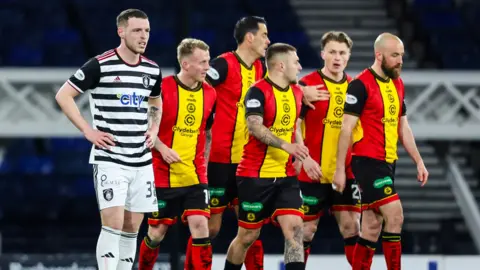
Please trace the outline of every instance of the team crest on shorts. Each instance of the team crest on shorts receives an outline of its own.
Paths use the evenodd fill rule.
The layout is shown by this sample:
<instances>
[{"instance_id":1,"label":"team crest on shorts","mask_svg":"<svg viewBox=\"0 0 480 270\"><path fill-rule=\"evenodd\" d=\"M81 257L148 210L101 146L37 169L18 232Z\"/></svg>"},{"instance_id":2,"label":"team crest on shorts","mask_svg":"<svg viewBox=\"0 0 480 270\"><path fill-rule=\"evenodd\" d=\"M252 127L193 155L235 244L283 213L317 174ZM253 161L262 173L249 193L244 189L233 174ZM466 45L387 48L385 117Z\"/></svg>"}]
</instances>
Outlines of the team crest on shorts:
<instances>
[{"instance_id":1,"label":"team crest on shorts","mask_svg":"<svg viewBox=\"0 0 480 270\"><path fill-rule=\"evenodd\" d=\"M248 213L247 216L247 220L251 222L255 220L256 217L254 213Z\"/></svg>"},{"instance_id":2,"label":"team crest on shorts","mask_svg":"<svg viewBox=\"0 0 480 270\"><path fill-rule=\"evenodd\" d=\"M150 84L150 75L146 74L143 74L142 77L142 81L143 85L145 88L149 88Z\"/></svg>"},{"instance_id":3,"label":"team crest on shorts","mask_svg":"<svg viewBox=\"0 0 480 270\"><path fill-rule=\"evenodd\" d=\"M114 197L113 190L114 189L110 188L108 189L104 189L103 192L103 196L106 201L111 201L113 198Z\"/></svg>"}]
</instances>

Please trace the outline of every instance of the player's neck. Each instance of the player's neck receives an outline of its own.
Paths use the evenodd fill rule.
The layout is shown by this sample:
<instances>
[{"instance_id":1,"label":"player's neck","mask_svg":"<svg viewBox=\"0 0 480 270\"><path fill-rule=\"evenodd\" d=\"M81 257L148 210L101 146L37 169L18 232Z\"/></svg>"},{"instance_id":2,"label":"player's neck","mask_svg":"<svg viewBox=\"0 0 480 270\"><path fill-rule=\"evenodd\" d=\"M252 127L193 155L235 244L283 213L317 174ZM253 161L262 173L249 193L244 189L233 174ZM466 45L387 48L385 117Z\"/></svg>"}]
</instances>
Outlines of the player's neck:
<instances>
[{"instance_id":1,"label":"player's neck","mask_svg":"<svg viewBox=\"0 0 480 270\"><path fill-rule=\"evenodd\" d=\"M140 54L134 53L123 44L122 44L116 49L118 54L119 54L123 61L124 61L128 64L133 65L135 65L139 63Z\"/></svg>"},{"instance_id":2,"label":"player's neck","mask_svg":"<svg viewBox=\"0 0 480 270\"><path fill-rule=\"evenodd\" d=\"M250 67L258 58L257 54L248 48L247 48L244 46L240 45L235 52L241 59L244 63Z\"/></svg>"},{"instance_id":3,"label":"player's neck","mask_svg":"<svg viewBox=\"0 0 480 270\"><path fill-rule=\"evenodd\" d=\"M376 62L371 66L371 69L380 77L385 80L388 80L389 78L383 71L380 64Z\"/></svg>"},{"instance_id":4,"label":"player's neck","mask_svg":"<svg viewBox=\"0 0 480 270\"><path fill-rule=\"evenodd\" d=\"M191 89L195 89L198 86L199 82L186 74L182 71L181 71L177 74L177 78L181 81L180 82Z\"/></svg>"},{"instance_id":5,"label":"player's neck","mask_svg":"<svg viewBox=\"0 0 480 270\"><path fill-rule=\"evenodd\" d=\"M336 73L332 73L328 68L324 67L321 70L321 71L324 75L330 79L335 81L338 82L342 80L344 76L344 73L342 72Z\"/></svg>"},{"instance_id":6,"label":"player's neck","mask_svg":"<svg viewBox=\"0 0 480 270\"><path fill-rule=\"evenodd\" d=\"M269 73L268 77L270 81L277 85L279 87L283 89L289 87L290 83L282 74L278 74L274 72L270 73Z\"/></svg>"}]
</instances>

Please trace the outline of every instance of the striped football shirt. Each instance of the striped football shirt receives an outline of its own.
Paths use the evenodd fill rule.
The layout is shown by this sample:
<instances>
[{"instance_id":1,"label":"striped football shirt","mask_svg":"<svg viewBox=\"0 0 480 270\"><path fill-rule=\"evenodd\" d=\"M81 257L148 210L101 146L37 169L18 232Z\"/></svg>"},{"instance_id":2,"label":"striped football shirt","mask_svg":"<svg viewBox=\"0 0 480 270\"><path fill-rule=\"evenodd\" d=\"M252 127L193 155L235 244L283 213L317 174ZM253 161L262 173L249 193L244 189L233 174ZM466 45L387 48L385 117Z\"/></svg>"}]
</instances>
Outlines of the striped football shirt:
<instances>
[{"instance_id":1,"label":"striped football shirt","mask_svg":"<svg viewBox=\"0 0 480 270\"><path fill-rule=\"evenodd\" d=\"M111 134L114 138L115 145L108 150L93 145L90 156L90 164L111 164L129 168L141 168L152 164L152 155L150 150L146 145L146 138L145 133L148 128L148 98L160 98L162 77L159 66L154 62L142 56L137 64L133 65L126 63L120 56L115 48L89 60L69 78L68 83L80 93L90 92L89 100L94 129Z\"/></svg>"}]
</instances>

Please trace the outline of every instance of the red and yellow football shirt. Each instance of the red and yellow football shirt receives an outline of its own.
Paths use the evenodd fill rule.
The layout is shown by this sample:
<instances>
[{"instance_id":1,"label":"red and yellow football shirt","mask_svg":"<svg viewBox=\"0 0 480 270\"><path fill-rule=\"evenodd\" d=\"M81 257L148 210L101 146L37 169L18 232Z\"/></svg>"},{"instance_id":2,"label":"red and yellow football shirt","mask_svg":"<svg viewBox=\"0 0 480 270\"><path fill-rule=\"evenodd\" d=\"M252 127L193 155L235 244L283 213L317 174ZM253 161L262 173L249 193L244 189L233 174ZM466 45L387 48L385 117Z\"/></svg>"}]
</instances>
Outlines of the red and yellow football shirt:
<instances>
[{"instance_id":1,"label":"red and yellow football shirt","mask_svg":"<svg viewBox=\"0 0 480 270\"><path fill-rule=\"evenodd\" d=\"M246 116L256 114L263 117L263 125L266 127L276 136L287 142L293 143L295 139L296 121L300 114L302 102L302 91L298 85L291 85L287 88L282 88L275 84L268 78L259 81L250 88L245 98ZM292 164L292 157L288 153L281 149L266 145L250 134L248 142L244 148L243 155L237 169L237 176L260 178L267 178L295 176L296 172Z\"/></svg>"},{"instance_id":2,"label":"red and yellow football shirt","mask_svg":"<svg viewBox=\"0 0 480 270\"><path fill-rule=\"evenodd\" d=\"M241 159L244 145L248 142L248 130L246 125L244 101L245 96L250 86L258 80L264 77L266 69L260 60L256 60L252 66L247 66L235 52L228 52L217 57L211 64L211 68L207 74L207 81L215 88L218 97L217 99L215 116L216 120L212 128L212 148L210 153L209 162L226 163L238 164Z\"/></svg>"},{"instance_id":3,"label":"red and yellow football shirt","mask_svg":"<svg viewBox=\"0 0 480 270\"><path fill-rule=\"evenodd\" d=\"M206 83L199 84L196 88L192 89L186 86L175 76L170 76L163 79L162 84L163 113L158 136L161 141L167 146L177 152L180 156L181 162L169 164L164 161L160 153L154 149L152 151L156 187L167 188L183 187L208 183L206 174L205 153L206 136L205 132L210 128L213 122L214 107L216 98L215 89Z\"/></svg>"},{"instance_id":4,"label":"red and yellow football shirt","mask_svg":"<svg viewBox=\"0 0 480 270\"><path fill-rule=\"evenodd\" d=\"M312 110L308 107L304 105L302 109L301 118L303 118L304 130L304 143L309 149L310 156L320 165L323 176L320 180L320 183L332 183L334 173L336 169L336 159L338 144L338 140L342 124L344 106L348 84L351 79L346 73L341 81L337 82L327 77L319 70L311 73L307 75L300 80L300 84L307 85L318 85L323 84L330 94L330 100L326 101L320 101L313 103L316 109ZM346 169L347 179L354 179L353 174L351 171L351 154L349 150L346 161ZM309 178L303 168L298 177L299 181L308 182L319 182Z\"/></svg>"},{"instance_id":5,"label":"red and yellow football shirt","mask_svg":"<svg viewBox=\"0 0 480 270\"><path fill-rule=\"evenodd\" d=\"M397 146L399 134L399 129L400 117L406 115L406 107L404 101L404 86L403 82L400 78L384 80L371 69L366 69L351 82L347 91L347 96L345 106L344 113L358 116L359 120L353 132L353 147L352 154L356 156L363 156L385 161L391 163L398 159L397 152Z\"/></svg>"}]
</instances>

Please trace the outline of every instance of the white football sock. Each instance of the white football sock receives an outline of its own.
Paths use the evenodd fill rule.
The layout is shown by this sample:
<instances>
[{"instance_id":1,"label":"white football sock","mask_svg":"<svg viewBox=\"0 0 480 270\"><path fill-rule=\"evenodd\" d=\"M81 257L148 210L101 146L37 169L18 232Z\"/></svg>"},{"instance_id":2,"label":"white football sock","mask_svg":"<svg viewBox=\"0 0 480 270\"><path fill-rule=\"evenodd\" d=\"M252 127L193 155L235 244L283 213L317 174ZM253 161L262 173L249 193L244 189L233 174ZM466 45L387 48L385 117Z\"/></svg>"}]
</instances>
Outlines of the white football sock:
<instances>
[{"instance_id":1,"label":"white football sock","mask_svg":"<svg viewBox=\"0 0 480 270\"><path fill-rule=\"evenodd\" d=\"M119 249L120 235L121 231L117 230L111 228L106 226L102 226L102 230L98 239L96 250L96 254L97 262L99 270L116 270L119 259Z\"/></svg>"},{"instance_id":2,"label":"white football sock","mask_svg":"<svg viewBox=\"0 0 480 270\"><path fill-rule=\"evenodd\" d=\"M120 253L120 259L117 266L117 270L130 270L132 269L135 258L137 246L137 237L138 233L135 233L121 232L120 243L119 241Z\"/></svg>"}]
</instances>

